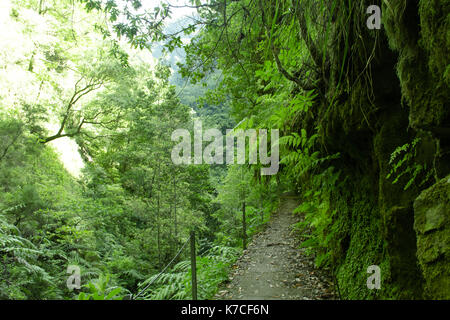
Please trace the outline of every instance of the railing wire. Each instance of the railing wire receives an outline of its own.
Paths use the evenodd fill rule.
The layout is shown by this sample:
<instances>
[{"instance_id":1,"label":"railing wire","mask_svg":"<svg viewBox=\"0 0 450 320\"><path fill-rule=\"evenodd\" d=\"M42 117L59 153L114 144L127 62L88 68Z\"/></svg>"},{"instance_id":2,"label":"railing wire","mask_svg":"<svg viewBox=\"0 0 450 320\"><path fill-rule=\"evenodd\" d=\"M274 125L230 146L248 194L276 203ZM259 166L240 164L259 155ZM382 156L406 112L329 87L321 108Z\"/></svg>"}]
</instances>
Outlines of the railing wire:
<instances>
[{"instance_id":1,"label":"railing wire","mask_svg":"<svg viewBox=\"0 0 450 320\"><path fill-rule=\"evenodd\" d=\"M145 288L140 291L137 295L133 296L131 296L132 301L133 300L140 296L143 292L159 278L168 268L175 260L181 253L187 244L188 243L190 242L190 239L188 239L179 250L175 256L173 258L163 269L152 281L145 286Z\"/></svg>"}]
</instances>

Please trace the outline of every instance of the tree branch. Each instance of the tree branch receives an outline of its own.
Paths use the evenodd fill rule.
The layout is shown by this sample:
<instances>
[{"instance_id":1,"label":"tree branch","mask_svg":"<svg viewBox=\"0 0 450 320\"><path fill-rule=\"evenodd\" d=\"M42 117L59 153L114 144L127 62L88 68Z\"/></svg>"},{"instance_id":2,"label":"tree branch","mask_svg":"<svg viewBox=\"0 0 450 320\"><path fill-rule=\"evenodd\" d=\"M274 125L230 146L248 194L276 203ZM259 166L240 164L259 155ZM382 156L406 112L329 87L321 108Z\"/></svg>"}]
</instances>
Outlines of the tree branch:
<instances>
[{"instance_id":1,"label":"tree branch","mask_svg":"<svg viewBox=\"0 0 450 320\"><path fill-rule=\"evenodd\" d=\"M66 107L65 113L57 133L51 136L45 138L40 141L44 144L59 138L68 136L71 137L79 133L81 129L81 126L85 123L84 119L81 121L79 127L75 132L63 134L66 124L68 119L71 114L72 108L79 100L81 98L91 92L100 88L103 84L102 80L97 82L92 81L81 89L77 89L78 85L82 81L83 77L76 82L74 92Z\"/></svg>"},{"instance_id":2,"label":"tree branch","mask_svg":"<svg viewBox=\"0 0 450 320\"><path fill-rule=\"evenodd\" d=\"M293 75L288 72L283 66L279 58L279 56L277 50L274 45L271 39L272 38L271 31L268 27L262 3L262 1L260 0L259 2L261 10L262 22L264 27L266 31L266 34L269 40L269 44L273 58L274 58L278 71L287 79L295 83L301 88L306 91L308 91L314 89L314 87L311 87L307 86L303 83L301 78Z\"/></svg>"}]
</instances>

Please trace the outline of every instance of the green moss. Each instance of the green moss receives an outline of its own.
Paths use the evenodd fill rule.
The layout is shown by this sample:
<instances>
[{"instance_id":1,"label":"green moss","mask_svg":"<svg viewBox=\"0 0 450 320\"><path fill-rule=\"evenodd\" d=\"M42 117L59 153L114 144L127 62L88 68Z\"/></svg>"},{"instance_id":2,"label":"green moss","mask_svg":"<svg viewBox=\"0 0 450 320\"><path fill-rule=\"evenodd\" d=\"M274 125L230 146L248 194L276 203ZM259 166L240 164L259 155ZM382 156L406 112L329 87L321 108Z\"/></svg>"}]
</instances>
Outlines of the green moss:
<instances>
[{"instance_id":1,"label":"green moss","mask_svg":"<svg viewBox=\"0 0 450 320\"><path fill-rule=\"evenodd\" d=\"M425 289L425 293L428 298L439 299L450 299L450 220L449 216L450 208L450 175L421 193L414 203L415 219L414 227L417 234L417 256L426 282Z\"/></svg>"},{"instance_id":2,"label":"green moss","mask_svg":"<svg viewBox=\"0 0 450 320\"><path fill-rule=\"evenodd\" d=\"M450 56L450 1L430 0L420 1L419 10L421 30L420 46L426 51L429 56L428 66L430 71L438 82L443 80L448 87L450 83L446 73L448 72Z\"/></svg>"},{"instance_id":3,"label":"green moss","mask_svg":"<svg viewBox=\"0 0 450 320\"><path fill-rule=\"evenodd\" d=\"M343 299L373 299L380 295L381 291L377 290L369 290L367 287L367 267L374 265L380 265L382 261L382 242L379 230L380 228L379 219L377 219L377 208L369 203L364 199L360 199L353 203L353 208L351 210L351 218L350 222L351 226L349 234L350 240L343 259L340 265L336 277L340 288L340 292ZM383 291L384 284L383 270L382 272L381 285ZM345 219L345 215L341 215L341 219Z\"/></svg>"},{"instance_id":4,"label":"green moss","mask_svg":"<svg viewBox=\"0 0 450 320\"><path fill-rule=\"evenodd\" d=\"M418 2L402 0L388 5L384 4L384 24L391 48L399 52L397 71L402 91L402 98L410 108L410 123L413 128L427 128L441 125L449 117L448 102L450 98L449 94L450 34L450 17L449 13L450 7L448 0L422 0Z\"/></svg>"},{"instance_id":5,"label":"green moss","mask_svg":"<svg viewBox=\"0 0 450 320\"><path fill-rule=\"evenodd\" d=\"M347 299L403 299L420 298L422 290L420 273L416 265L415 257L414 234L412 230L410 211L402 207L395 207L383 216L379 214L384 212L379 208L373 182L367 177L360 176L348 183L345 189L354 191L351 193L342 193L331 201L336 204L339 213L335 219L330 233L332 238L330 249L332 253L333 263L337 268L336 276L342 298ZM366 283L368 277L367 268L371 265L378 265L381 269L381 289L368 290ZM411 240L414 245L409 248ZM405 225L402 230L401 224Z\"/></svg>"},{"instance_id":6,"label":"green moss","mask_svg":"<svg viewBox=\"0 0 450 320\"><path fill-rule=\"evenodd\" d=\"M449 96L450 0L399 0L395 1L383 1L383 21L385 32L375 39L366 34L367 30L350 30L349 38L365 39L352 42L350 67L343 65L343 44L348 38L339 39L340 46L331 47L330 59L331 67L326 95L328 99L318 104L318 116L314 125L319 125L322 143L327 153L340 152L343 158L333 164L345 178L338 192L333 190L329 206L331 210L336 210L330 226L326 231L329 242L327 254L334 268L342 299L423 299L424 283L429 297L443 297L432 286L439 281L447 285L449 280L441 278L448 270L448 265L431 267L437 261L448 254L439 243L448 244L444 241L446 234L436 234L436 241L427 240L418 244L414 227L415 218L412 204L424 186L414 183L407 191L403 190L403 180L396 184L386 178L391 169L389 161L393 151L418 136L422 141L417 148L417 159L428 168L433 166L438 152L437 139L432 133L433 128L446 127L450 119ZM369 290L366 285L367 266L380 265L382 282L380 290ZM438 206L428 213L428 220L423 226L425 233L440 228L444 222ZM376 57L368 69L364 50L372 47L375 42L377 50ZM427 261L426 267L419 268L419 261ZM441 143L441 153L447 147Z\"/></svg>"},{"instance_id":7,"label":"green moss","mask_svg":"<svg viewBox=\"0 0 450 320\"><path fill-rule=\"evenodd\" d=\"M388 37L389 44L392 49L399 51L407 50L408 51L414 51L415 49L418 38L417 32L411 32L410 26L416 27L411 22L414 18L414 10L411 6L412 1L411 0L408 8L408 0L397 0L399 1L383 2L382 4L383 18L383 25Z\"/></svg>"}]
</instances>

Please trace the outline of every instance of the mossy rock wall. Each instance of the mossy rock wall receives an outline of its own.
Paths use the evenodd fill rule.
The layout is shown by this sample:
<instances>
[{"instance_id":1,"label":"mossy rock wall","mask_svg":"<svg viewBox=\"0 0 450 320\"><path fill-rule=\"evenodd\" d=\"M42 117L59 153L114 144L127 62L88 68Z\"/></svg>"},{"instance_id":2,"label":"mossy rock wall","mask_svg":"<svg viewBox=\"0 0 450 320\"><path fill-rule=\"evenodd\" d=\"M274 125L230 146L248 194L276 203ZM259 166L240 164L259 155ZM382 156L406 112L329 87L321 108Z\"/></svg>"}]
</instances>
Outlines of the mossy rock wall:
<instances>
[{"instance_id":1,"label":"mossy rock wall","mask_svg":"<svg viewBox=\"0 0 450 320\"><path fill-rule=\"evenodd\" d=\"M444 299L450 299L450 194L450 175L431 187L422 192L418 198L414 201L414 209L415 217L414 228L417 234L417 255L425 281L425 297L429 298Z\"/></svg>"},{"instance_id":2,"label":"mossy rock wall","mask_svg":"<svg viewBox=\"0 0 450 320\"><path fill-rule=\"evenodd\" d=\"M381 5L383 12L383 30L372 30L357 28L348 32L352 50L343 77L340 68L344 60L341 47L332 47L330 72L325 97L338 97L321 100L316 121L319 126L324 148L327 152L341 152L341 158L332 164L342 172L346 182L340 190L334 193L330 208L337 211L328 230L330 257L342 299L366 299L370 298L395 299L448 298L448 291L440 291L448 282L448 260L428 261L443 245L448 247L448 242L440 242L444 238L450 238L448 227L429 236L421 233L423 229L417 219L422 219L423 213L414 212L414 201L424 189L431 187L433 181L450 173L450 90L449 86L450 32L450 0L398 0L394 1L363 1L366 7L372 4ZM389 163L392 153L398 147L410 142L419 136L422 140L417 149L418 158L423 163L433 167L433 179L423 184L415 183L408 189L403 188L410 177L404 177L395 185L387 177L391 168ZM380 265L382 282L380 290L370 290L366 288L367 268L371 265ZM354 14L353 21L357 24L365 24L366 15ZM374 57L367 68L367 48L374 48ZM347 4L342 0L341 8Z\"/></svg>"},{"instance_id":3,"label":"mossy rock wall","mask_svg":"<svg viewBox=\"0 0 450 320\"><path fill-rule=\"evenodd\" d=\"M384 4L383 9L384 24L391 48L399 53L398 63L396 67L402 91L402 98L410 109L409 115L411 128L432 130L439 136L440 128L447 126L450 122L450 0L395 0L390 5Z\"/></svg>"}]
</instances>

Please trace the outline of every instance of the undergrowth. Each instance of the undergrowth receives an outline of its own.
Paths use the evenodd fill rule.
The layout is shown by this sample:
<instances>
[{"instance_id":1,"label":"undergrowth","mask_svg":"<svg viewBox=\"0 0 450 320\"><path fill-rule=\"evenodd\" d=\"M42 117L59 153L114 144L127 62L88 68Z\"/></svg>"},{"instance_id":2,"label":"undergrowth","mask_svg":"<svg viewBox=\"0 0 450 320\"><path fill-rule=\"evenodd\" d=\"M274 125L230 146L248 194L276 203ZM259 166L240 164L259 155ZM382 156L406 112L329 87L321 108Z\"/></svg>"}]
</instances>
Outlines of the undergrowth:
<instances>
[{"instance_id":1,"label":"undergrowth","mask_svg":"<svg viewBox=\"0 0 450 320\"><path fill-rule=\"evenodd\" d=\"M210 249L202 256L197 256L197 265L198 299L201 300L211 299L216 292L220 284L228 278L228 272L230 267L236 260L240 252L237 248L222 246L215 246ZM144 292L141 298L148 300L176 300L191 299L192 295L192 283L191 285L192 275L189 260L185 260L176 264L169 272L152 276L139 285L143 288L150 283L152 283Z\"/></svg>"}]
</instances>

